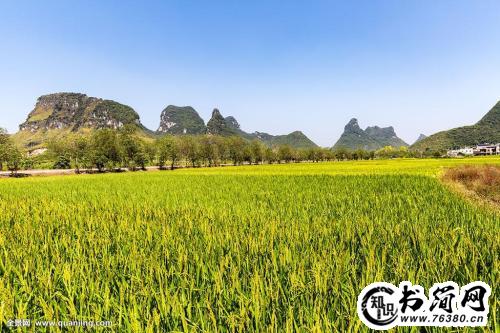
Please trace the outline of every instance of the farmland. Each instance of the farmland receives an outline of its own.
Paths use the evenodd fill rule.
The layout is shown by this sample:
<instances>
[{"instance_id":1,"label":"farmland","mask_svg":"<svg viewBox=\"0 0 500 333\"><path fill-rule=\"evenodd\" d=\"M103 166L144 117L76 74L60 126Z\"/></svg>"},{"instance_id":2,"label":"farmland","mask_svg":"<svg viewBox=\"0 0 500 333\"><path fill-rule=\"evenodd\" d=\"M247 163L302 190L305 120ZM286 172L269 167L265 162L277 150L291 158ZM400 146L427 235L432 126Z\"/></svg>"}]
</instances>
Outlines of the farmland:
<instances>
[{"instance_id":1,"label":"farmland","mask_svg":"<svg viewBox=\"0 0 500 333\"><path fill-rule=\"evenodd\" d=\"M356 297L364 286L375 281L399 282L407 279L427 289L437 282L456 281L460 286L479 279L492 286L489 323L491 332L499 328L499 290L500 216L468 201L443 186L437 177L444 168L464 164L500 164L500 158L456 160L393 160L206 168L156 172L8 179L0 180L0 323L12 317L48 320L111 320L113 331L247 331L328 331L353 332L366 329L356 315Z\"/></svg>"}]
</instances>

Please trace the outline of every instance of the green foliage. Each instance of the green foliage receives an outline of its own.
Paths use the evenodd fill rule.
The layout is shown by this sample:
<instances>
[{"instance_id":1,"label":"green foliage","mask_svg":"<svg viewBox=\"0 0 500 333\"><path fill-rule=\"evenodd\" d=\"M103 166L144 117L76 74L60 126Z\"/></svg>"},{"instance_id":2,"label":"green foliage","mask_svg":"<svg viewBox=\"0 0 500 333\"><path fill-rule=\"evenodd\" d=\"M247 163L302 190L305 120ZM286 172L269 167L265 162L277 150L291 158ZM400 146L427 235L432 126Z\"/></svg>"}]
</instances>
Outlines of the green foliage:
<instances>
[{"instance_id":1,"label":"green foliage","mask_svg":"<svg viewBox=\"0 0 500 333\"><path fill-rule=\"evenodd\" d=\"M105 128L113 128L115 129L128 126L140 130L142 137L150 137L154 134L142 125L139 120L139 115L130 107L111 100L105 100L76 93L59 93L55 94L45 95L39 98L34 110L28 116L26 122L20 125L21 129L15 136L16 141L27 148L32 149L45 147L48 141L55 137L64 137L73 133L86 134L90 131Z\"/></svg>"},{"instance_id":2,"label":"green foliage","mask_svg":"<svg viewBox=\"0 0 500 333\"><path fill-rule=\"evenodd\" d=\"M338 149L357 150L361 149L363 150L372 151L377 150L386 146L398 147L407 145L404 141L396 136L393 127L381 128L377 126L367 127L366 130L362 130L359 126L357 119L353 118L345 127L343 133L339 139L334 145L333 149L338 150Z\"/></svg>"},{"instance_id":3,"label":"green foliage","mask_svg":"<svg viewBox=\"0 0 500 333\"><path fill-rule=\"evenodd\" d=\"M385 146L375 152L375 156L379 158L400 158L409 157L410 155L408 148L409 147L403 146L397 148L390 146ZM441 156L436 156L439 157Z\"/></svg>"},{"instance_id":4,"label":"green foliage","mask_svg":"<svg viewBox=\"0 0 500 333\"><path fill-rule=\"evenodd\" d=\"M300 131L296 131L286 135L269 136L269 138L263 138L263 142L267 144L272 147L283 145L287 145L294 148L300 149L314 148L318 146Z\"/></svg>"},{"instance_id":5,"label":"green foliage","mask_svg":"<svg viewBox=\"0 0 500 333\"><path fill-rule=\"evenodd\" d=\"M170 105L162 111L160 126L156 132L149 130L140 123L139 116L132 108L114 101L101 99L77 93L57 93L41 96L38 100L34 110L28 116L26 122L20 125L21 129L15 136L17 142L29 149L43 148L52 136L62 137L70 133L88 133L97 129L110 128L116 129L128 126L133 127L138 131L138 135L147 140L154 139L164 134L179 135L202 135L207 133L223 136L240 136L247 140L259 139L271 147L286 144L296 148L307 148L317 146L301 132L297 131L286 135L273 136L265 133L247 133L240 129L238 122L232 117L223 118L219 111L215 109L211 118L206 127L203 120L191 106L179 107ZM146 156L151 161L150 154L146 152Z\"/></svg>"},{"instance_id":6,"label":"green foliage","mask_svg":"<svg viewBox=\"0 0 500 333\"><path fill-rule=\"evenodd\" d=\"M0 127L0 170L1 172L3 168L3 164L7 159L7 146L10 141L10 138L6 130Z\"/></svg>"},{"instance_id":7,"label":"green foliage","mask_svg":"<svg viewBox=\"0 0 500 333\"><path fill-rule=\"evenodd\" d=\"M214 109L212 113L212 117L207 124L207 133L209 134L225 136L230 136L237 135L239 130L236 128L229 122L221 115L218 109Z\"/></svg>"},{"instance_id":8,"label":"green foliage","mask_svg":"<svg viewBox=\"0 0 500 333\"><path fill-rule=\"evenodd\" d=\"M3 147L6 149L4 154L6 159L7 165L7 169L13 173L11 174L16 174L21 167L23 162L24 156L22 152L18 147L11 143L9 143Z\"/></svg>"},{"instance_id":9,"label":"green foliage","mask_svg":"<svg viewBox=\"0 0 500 333\"><path fill-rule=\"evenodd\" d=\"M497 127L497 130L500 130L500 101L475 125L493 128Z\"/></svg>"},{"instance_id":10,"label":"green foliage","mask_svg":"<svg viewBox=\"0 0 500 333\"><path fill-rule=\"evenodd\" d=\"M157 140L157 146L159 166L161 168L163 168L168 160L172 161L171 162L170 169L173 170L176 162L181 156L181 145L179 140L173 136L167 135Z\"/></svg>"},{"instance_id":11,"label":"green foliage","mask_svg":"<svg viewBox=\"0 0 500 333\"><path fill-rule=\"evenodd\" d=\"M121 155L119 140L116 131L108 129L101 129L103 130L98 130L93 133L90 139L89 152L89 157L92 164L100 171L107 167L111 169L119 164Z\"/></svg>"},{"instance_id":12,"label":"green foliage","mask_svg":"<svg viewBox=\"0 0 500 333\"><path fill-rule=\"evenodd\" d=\"M209 167L218 165L226 158L227 148L226 141L223 137L210 135L199 136L198 139L200 148L199 152L201 160L205 162Z\"/></svg>"},{"instance_id":13,"label":"green foliage","mask_svg":"<svg viewBox=\"0 0 500 333\"><path fill-rule=\"evenodd\" d=\"M235 118L231 116L224 118L220 113L218 109L214 109L211 120L207 124L207 133L223 136L238 136L247 140L250 141L258 140L270 147L277 147L283 145L287 145L297 149L315 148L318 146L300 131L296 131L286 135L279 135L275 136L270 134L257 132L253 133L248 133L240 129L240 126Z\"/></svg>"},{"instance_id":14,"label":"green foliage","mask_svg":"<svg viewBox=\"0 0 500 333\"><path fill-rule=\"evenodd\" d=\"M264 150L264 160L271 164L276 162L278 158L276 152L272 148L268 147L267 146Z\"/></svg>"},{"instance_id":15,"label":"green foliage","mask_svg":"<svg viewBox=\"0 0 500 333\"><path fill-rule=\"evenodd\" d=\"M195 137L191 136L185 136L181 142L181 151L185 158L190 162L192 167L193 167L197 166L199 161L200 161L200 145L198 141Z\"/></svg>"},{"instance_id":16,"label":"green foliage","mask_svg":"<svg viewBox=\"0 0 500 333\"><path fill-rule=\"evenodd\" d=\"M34 107L36 108L30 114L27 121L30 122L36 122L44 120L48 118L53 114L53 110L49 108L38 107Z\"/></svg>"},{"instance_id":17,"label":"green foliage","mask_svg":"<svg viewBox=\"0 0 500 333\"><path fill-rule=\"evenodd\" d=\"M236 165L241 164L244 160L244 151L246 146L246 142L243 138L235 136L228 138L229 147L228 150L229 157L231 161L232 159L233 164Z\"/></svg>"},{"instance_id":18,"label":"green foliage","mask_svg":"<svg viewBox=\"0 0 500 333\"><path fill-rule=\"evenodd\" d=\"M249 148L250 150L251 161L255 163L256 164L262 163L264 159L264 154L265 146L258 140L253 140L250 144Z\"/></svg>"},{"instance_id":19,"label":"green foliage","mask_svg":"<svg viewBox=\"0 0 500 333\"><path fill-rule=\"evenodd\" d=\"M58 156L56 161L53 166L54 169L70 169L71 165L70 162L71 162L69 158L67 156L61 155L62 156Z\"/></svg>"},{"instance_id":20,"label":"green foliage","mask_svg":"<svg viewBox=\"0 0 500 333\"><path fill-rule=\"evenodd\" d=\"M93 111L96 114L101 115L105 115L124 124L135 124L139 119L139 115L130 106L124 105L114 101L108 100L103 100L102 102L98 103L95 107Z\"/></svg>"},{"instance_id":21,"label":"green foliage","mask_svg":"<svg viewBox=\"0 0 500 333\"><path fill-rule=\"evenodd\" d=\"M203 120L195 110L191 107L179 107L170 105L162 111L160 128L162 133L165 133L175 135L181 135L185 134L190 135L196 135L205 134L206 130L205 124Z\"/></svg>"},{"instance_id":22,"label":"green foliage","mask_svg":"<svg viewBox=\"0 0 500 333\"><path fill-rule=\"evenodd\" d=\"M283 162L289 163L293 158L294 160L294 155L292 150L290 146L284 145L280 146L279 146L277 154L279 162L280 161L285 161Z\"/></svg>"},{"instance_id":23,"label":"green foliage","mask_svg":"<svg viewBox=\"0 0 500 333\"><path fill-rule=\"evenodd\" d=\"M118 132L118 144L120 148L121 159L122 165L129 169L134 171L138 168L144 169L147 160L145 148L145 144L141 139L134 136L134 132L132 128L125 128Z\"/></svg>"},{"instance_id":24,"label":"green foliage","mask_svg":"<svg viewBox=\"0 0 500 333\"><path fill-rule=\"evenodd\" d=\"M0 170L1 172L6 164L8 170L12 172L13 176L23 166L27 164L26 158L24 153L13 142L5 129L0 128Z\"/></svg>"}]
</instances>

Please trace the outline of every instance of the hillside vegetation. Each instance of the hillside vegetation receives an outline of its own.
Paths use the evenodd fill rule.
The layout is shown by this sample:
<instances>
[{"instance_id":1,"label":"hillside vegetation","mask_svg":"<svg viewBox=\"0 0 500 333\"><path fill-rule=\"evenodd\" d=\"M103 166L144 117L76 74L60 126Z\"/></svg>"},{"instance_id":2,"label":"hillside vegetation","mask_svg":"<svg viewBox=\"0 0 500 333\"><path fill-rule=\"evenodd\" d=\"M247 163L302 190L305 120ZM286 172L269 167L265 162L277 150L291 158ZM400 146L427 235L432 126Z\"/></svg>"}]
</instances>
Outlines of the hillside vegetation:
<instances>
[{"instance_id":1,"label":"hillside vegetation","mask_svg":"<svg viewBox=\"0 0 500 333\"><path fill-rule=\"evenodd\" d=\"M206 130L205 124L203 120L193 108L188 106L184 107L169 105L162 112L160 118L160 125L157 132L164 134L181 135L185 134L190 135L205 134Z\"/></svg>"},{"instance_id":2,"label":"hillside vegetation","mask_svg":"<svg viewBox=\"0 0 500 333\"><path fill-rule=\"evenodd\" d=\"M161 113L159 126L156 132L151 131L141 124L139 115L130 107L111 100L106 100L79 93L56 93L40 96L37 100L35 107L28 115L26 121L19 126L20 131L13 136L14 141L20 146L31 151L42 148L46 148L48 141L55 137L62 138L71 133L87 133L102 129L119 129L125 127L133 127L138 131L137 135L145 139L150 139L165 135L200 135L209 134L228 137L237 136L249 141L258 140L270 147L275 147L279 145L287 145L293 148L314 148L318 146L308 138L301 131L296 131L289 134L276 136L265 133L247 133L241 129L239 124L235 118L231 116L224 118L218 109L214 109L212 116L206 125L195 109L189 106L180 107L172 105L167 106Z\"/></svg>"},{"instance_id":3,"label":"hillside vegetation","mask_svg":"<svg viewBox=\"0 0 500 333\"><path fill-rule=\"evenodd\" d=\"M479 121L473 125L456 128L446 131L439 132L417 142L411 146L411 149L424 151L425 150L445 150L453 148L458 148L467 146L471 146L483 143L500 143L500 101Z\"/></svg>"},{"instance_id":4,"label":"hillside vegetation","mask_svg":"<svg viewBox=\"0 0 500 333\"><path fill-rule=\"evenodd\" d=\"M361 149L370 151L374 151L386 147L391 147L396 148L409 146L404 141L397 136L392 126L390 127L383 128L376 126L367 127L365 130L361 129L356 118L352 118L344 128L344 131L333 147L333 149L345 149L354 150Z\"/></svg>"},{"instance_id":5,"label":"hillside vegetation","mask_svg":"<svg viewBox=\"0 0 500 333\"><path fill-rule=\"evenodd\" d=\"M87 134L92 131L106 128L117 129L127 126L135 128L141 137L152 137L153 133L140 123L139 115L130 107L111 100L105 100L77 93L57 93L39 97L33 110L29 113L25 122L20 125L20 131L13 135L13 139L18 145L31 150L46 147L48 141L55 137L62 138L71 133Z\"/></svg>"}]
</instances>

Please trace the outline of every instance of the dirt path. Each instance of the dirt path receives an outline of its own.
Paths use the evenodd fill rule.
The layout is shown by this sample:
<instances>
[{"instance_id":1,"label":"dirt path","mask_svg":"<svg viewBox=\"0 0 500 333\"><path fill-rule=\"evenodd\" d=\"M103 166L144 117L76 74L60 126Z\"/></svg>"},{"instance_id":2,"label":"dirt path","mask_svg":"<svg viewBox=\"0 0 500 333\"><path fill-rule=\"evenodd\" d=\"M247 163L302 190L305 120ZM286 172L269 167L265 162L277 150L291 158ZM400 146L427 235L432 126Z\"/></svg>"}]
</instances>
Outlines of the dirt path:
<instances>
[{"instance_id":1,"label":"dirt path","mask_svg":"<svg viewBox=\"0 0 500 333\"><path fill-rule=\"evenodd\" d=\"M25 174L31 176L43 176L64 175L68 175L75 174L75 169L34 169L32 170L19 170L18 173L21 174ZM8 177L12 173L9 171L0 171L0 177ZM154 171L158 170L158 167L154 166L146 167L147 172L148 171Z\"/></svg>"}]
</instances>

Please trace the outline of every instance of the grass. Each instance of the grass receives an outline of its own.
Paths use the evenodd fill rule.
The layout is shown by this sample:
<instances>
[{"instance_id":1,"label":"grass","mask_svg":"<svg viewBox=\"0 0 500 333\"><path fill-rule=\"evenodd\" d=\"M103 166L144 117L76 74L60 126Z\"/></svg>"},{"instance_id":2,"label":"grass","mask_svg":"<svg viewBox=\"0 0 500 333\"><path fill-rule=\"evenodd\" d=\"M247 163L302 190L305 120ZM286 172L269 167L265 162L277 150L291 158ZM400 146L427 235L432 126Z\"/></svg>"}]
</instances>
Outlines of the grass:
<instances>
[{"instance_id":1,"label":"grass","mask_svg":"<svg viewBox=\"0 0 500 333\"><path fill-rule=\"evenodd\" d=\"M437 177L443 166L459 163L454 160L396 160L392 161L305 164L199 169L158 172L13 179L0 180L0 323L12 318L52 320L112 320L114 332L201 331L207 332L224 331L258 332L269 331L324 331L347 332L367 331L358 319L355 308L357 295L365 285L375 281L399 282L405 279L420 284L427 290L435 283L450 280L462 285L479 279L491 285L489 331L498 330L500 216L472 204L442 186ZM498 163L498 159L474 159L460 163Z\"/></svg>"},{"instance_id":2,"label":"grass","mask_svg":"<svg viewBox=\"0 0 500 333\"><path fill-rule=\"evenodd\" d=\"M32 113L28 120L28 121L33 122L47 119L48 118L52 115L53 111L49 108L38 107L33 114Z\"/></svg>"}]
</instances>

